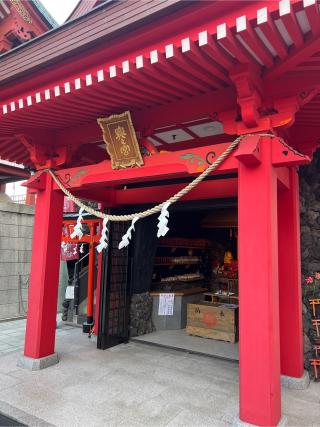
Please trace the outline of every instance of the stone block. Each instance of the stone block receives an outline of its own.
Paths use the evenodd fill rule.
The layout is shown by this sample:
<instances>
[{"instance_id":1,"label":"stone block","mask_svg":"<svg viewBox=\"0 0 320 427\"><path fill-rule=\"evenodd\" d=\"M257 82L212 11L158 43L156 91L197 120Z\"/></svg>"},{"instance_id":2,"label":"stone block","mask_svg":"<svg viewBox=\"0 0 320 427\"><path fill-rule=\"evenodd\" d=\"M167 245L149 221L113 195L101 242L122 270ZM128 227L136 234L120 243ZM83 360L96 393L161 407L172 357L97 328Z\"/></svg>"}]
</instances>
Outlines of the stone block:
<instances>
[{"instance_id":1,"label":"stone block","mask_svg":"<svg viewBox=\"0 0 320 427\"><path fill-rule=\"evenodd\" d=\"M193 294L195 295L179 296L175 296L174 303L174 308L172 316L158 316L159 296L153 296L153 307L152 320L156 330L170 330L183 329L186 327L187 317L187 307L188 303L193 303L201 300L203 294Z\"/></svg>"},{"instance_id":2,"label":"stone block","mask_svg":"<svg viewBox=\"0 0 320 427\"><path fill-rule=\"evenodd\" d=\"M256 425L245 422L241 420L237 417L234 421L232 425L235 427L252 427ZM277 425L278 427L283 426L284 426L288 425L288 421L286 416L282 416L282 417Z\"/></svg>"},{"instance_id":3,"label":"stone block","mask_svg":"<svg viewBox=\"0 0 320 427\"><path fill-rule=\"evenodd\" d=\"M0 235L1 239L3 237L18 237L18 226L11 224L6 224L0 223ZM0 222L2 218L0 216Z\"/></svg>"},{"instance_id":4,"label":"stone block","mask_svg":"<svg viewBox=\"0 0 320 427\"><path fill-rule=\"evenodd\" d=\"M33 227L34 221L34 217L30 215L20 215L18 218L18 224L21 226L26 226Z\"/></svg>"},{"instance_id":5,"label":"stone block","mask_svg":"<svg viewBox=\"0 0 320 427\"><path fill-rule=\"evenodd\" d=\"M14 276L19 275L28 276L30 272L30 263L9 262L7 263L0 263L0 277L5 276Z\"/></svg>"},{"instance_id":6,"label":"stone block","mask_svg":"<svg viewBox=\"0 0 320 427\"><path fill-rule=\"evenodd\" d=\"M17 238L14 238L10 239L7 237L1 237L0 240L0 250L6 249L11 250L17 250L18 243Z\"/></svg>"},{"instance_id":7,"label":"stone block","mask_svg":"<svg viewBox=\"0 0 320 427\"><path fill-rule=\"evenodd\" d=\"M11 276L4 276L0 277L0 291L10 289L17 289L19 285L19 276L17 275L13 275Z\"/></svg>"},{"instance_id":8,"label":"stone block","mask_svg":"<svg viewBox=\"0 0 320 427\"><path fill-rule=\"evenodd\" d=\"M19 261L18 252L19 251L2 249L1 251L0 249L0 263L14 262L18 262Z\"/></svg>"},{"instance_id":9,"label":"stone block","mask_svg":"<svg viewBox=\"0 0 320 427\"><path fill-rule=\"evenodd\" d=\"M18 260L18 262L26 263L30 263L31 261L32 251L30 250L21 250L16 252Z\"/></svg>"},{"instance_id":10,"label":"stone block","mask_svg":"<svg viewBox=\"0 0 320 427\"><path fill-rule=\"evenodd\" d=\"M16 215L11 214L13 213L2 211L0 210L0 218L1 224L12 225L18 225L19 217Z\"/></svg>"},{"instance_id":11,"label":"stone block","mask_svg":"<svg viewBox=\"0 0 320 427\"><path fill-rule=\"evenodd\" d=\"M33 371L47 368L58 363L59 362L59 358L57 353L41 358L37 359L35 359L29 357L23 356L22 355L18 361L17 366L20 367Z\"/></svg>"},{"instance_id":12,"label":"stone block","mask_svg":"<svg viewBox=\"0 0 320 427\"><path fill-rule=\"evenodd\" d=\"M33 234L33 228L32 226L20 225L18 227L18 237L23 238L31 238L32 240Z\"/></svg>"},{"instance_id":13,"label":"stone block","mask_svg":"<svg viewBox=\"0 0 320 427\"><path fill-rule=\"evenodd\" d=\"M0 291L0 306L9 304L13 304L18 302L18 289L10 289L8 290Z\"/></svg>"},{"instance_id":14,"label":"stone block","mask_svg":"<svg viewBox=\"0 0 320 427\"><path fill-rule=\"evenodd\" d=\"M19 214L23 213L28 214L34 214L34 208L33 206L20 204L9 202L0 202L0 212L7 212Z\"/></svg>"},{"instance_id":15,"label":"stone block","mask_svg":"<svg viewBox=\"0 0 320 427\"><path fill-rule=\"evenodd\" d=\"M303 390L308 388L310 383L310 377L308 372L304 370L303 376L300 378L291 377L283 375L281 377L281 384L282 386L290 389Z\"/></svg>"},{"instance_id":16,"label":"stone block","mask_svg":"<svg viewBox=\"0 0 320 427\"><path fill-rule=\"evenodd\" d=\"M30 238L1 238L0 241L0 251L1 249L22 250L31 250L32 248L32 239Z\"/></svg>"},{"instance_id":17,"label":"stone block","mask_svg":"<svg viewBox=\"0 0 320 427\"><path fill-rule=\"evenodd\" d=\"M11 276L18 275L19 273L19 263L9 262L7 263L0 263L0 277L3 276Z\"/></svg>"},{"instance_id":18,"label":"stone block","mask_svg":"<svg viewBox=\"0 0 320 427\"><path fill-rule=\"evenodd\" d=\"M6 304L0 305L0 319L8 319L18 317L20 316L19 305L16 301L15 303L10 304Z\"/></svg>"}]
</instances>

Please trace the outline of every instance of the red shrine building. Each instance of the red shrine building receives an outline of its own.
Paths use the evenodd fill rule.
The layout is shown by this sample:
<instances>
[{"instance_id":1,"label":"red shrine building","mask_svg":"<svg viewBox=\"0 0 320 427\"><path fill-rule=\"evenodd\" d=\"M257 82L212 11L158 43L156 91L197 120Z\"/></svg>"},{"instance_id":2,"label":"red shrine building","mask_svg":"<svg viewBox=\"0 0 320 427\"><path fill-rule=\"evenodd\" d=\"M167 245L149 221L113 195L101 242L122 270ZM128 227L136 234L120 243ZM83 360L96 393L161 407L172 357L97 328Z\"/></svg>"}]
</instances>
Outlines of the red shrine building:
<instances>
[{"instance_id":1,"label":"red shrine building","mask_svg":"<svg viewBox=\"0 0 320 427\"><path fill-rule=\"evenodd\" d=\"M8 51L48 31L57 26L57 24L47 12L39 1L35 0L26 1L16 0L3 0L0 4L0 54Z\"/></svg>"},{"instance_id":2,"label":"red shrine building","mask_svg":"<svg viewBox=\"0 0 320 427\"><path fill-rule=\"evenodd\" d=\"M299 380L304 377L302 318L298 167L310 164L320 141L320 36L320 9L316 0L190 2L178 0L165 1L136 1L81 2L65 24L18 46L23 35L11 25L9 33L1 29L8 22L24 19L28 35L37 35L42 28L35 10L21 12L17 2L0 2L0 31L2 52L11 43L16 47L0 57L0 157L21 164L35 172L26 185L36 196L33 248L27 324L24 354L31 364L37 361L48 365L57 359L55 353L56 305L57 298L64 194L62 188L66 189L78 200L98 204L100 211L110 215L125 215L142 212L165 201L185 187L218 159L236 139L239 144L195 188L169 207L168 236L157 239L157 215L139 219L129 246L119 251L118 245L131 222L110 222L108 247L97 254L96 291L91 284L90 304L95 306L89 316L100 350L128 339L128 307L132 294L146 293L160 300L163 289L178 298L206 292L216 301L220 317L229 318L226 310L232 309L230 324L238 326L229 342L239 341L240 421L258 425L277 425L281 418L281 377ZM119 115L130 112L141 161L139 165L115 164L97 119ZM203 267L193 267L198 263L206 265L202 253L209 249L210 264L220 276L220 247L230 274L237 269L237 288L228 293L228 304L218 304L224 290L213 291ZM99 220L85 243L95 249L102 229ZM208 312L204 317L207 328L213 329L218 320ZM125 139L128 133L118 133L122 156L126 156ZM188 310L187 330L206 329L195 324Z\"/></svg>"}]
</instances>

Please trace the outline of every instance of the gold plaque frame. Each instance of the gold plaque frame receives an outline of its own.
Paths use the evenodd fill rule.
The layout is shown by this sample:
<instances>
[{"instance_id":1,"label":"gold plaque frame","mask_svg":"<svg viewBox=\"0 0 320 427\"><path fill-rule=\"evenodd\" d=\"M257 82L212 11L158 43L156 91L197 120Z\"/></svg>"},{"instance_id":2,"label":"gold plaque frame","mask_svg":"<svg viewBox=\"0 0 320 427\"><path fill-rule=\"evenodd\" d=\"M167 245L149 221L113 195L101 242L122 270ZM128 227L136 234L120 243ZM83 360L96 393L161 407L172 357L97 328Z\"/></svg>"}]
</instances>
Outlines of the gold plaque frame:
<instances>
[{"instance_id":1,"label":"gold plaque frame","mask_svg":"<svg viewBox=\"0 0 320 427\"><path fill-rule=\"evenodd\" d=\"M132 123L130 111L127 111L118 115L113 115L106 118L98 118L97 121L103 132L103 138L106 145L107 151L111 159L111 165L113 169L119 169L137 166L141 167L144 163L140 150L135 131Z\"/></svg>"}]
</instances>

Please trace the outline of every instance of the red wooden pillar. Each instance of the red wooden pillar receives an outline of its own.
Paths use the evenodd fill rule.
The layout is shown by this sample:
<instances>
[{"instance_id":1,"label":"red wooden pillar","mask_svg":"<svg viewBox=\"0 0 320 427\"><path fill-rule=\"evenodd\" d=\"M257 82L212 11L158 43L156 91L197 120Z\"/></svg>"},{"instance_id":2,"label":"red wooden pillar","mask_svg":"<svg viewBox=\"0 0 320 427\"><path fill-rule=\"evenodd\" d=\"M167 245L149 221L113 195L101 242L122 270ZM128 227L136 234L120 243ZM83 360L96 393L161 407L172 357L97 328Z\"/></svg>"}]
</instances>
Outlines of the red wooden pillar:
<instances>
[{"instance_id":1,"label":"red wooden pillar","mask_svg":"<svg viewBox=\"0 0 320 427\"><path fill-rule=\"evenodd\" d=\"M55 343L56 318L58 289L61 234L63 214L63 192L53 191L53 180L48 173L45 178L45 188L38 191L35 212L32 258L30 284L28 302L29 300L25 344L24 355L30 358L37 359L52 355L54 353Z\"/></svg>"},{"instance_id":2,"label":"red wooden pillar","mask_svg":"<svg viewBox=\"0 0 320 427\"><path fill-rule=\"evenodd\" d=\"M96 301L94 319L94 335L98 335L99 322L100 308L100 301L101 289L102 269L103 254L102 252L98 254L98 263L97 276L96 297Z\"/></svg>"},{"instance_id":3,"label":"red wooden pillar","mask_svg":"<svg viewBox=\"0 0 320 427\"><path fill-rule=\"evenodd\" d=\"M89 248L88 274L87 293L87 324L93 325L93 319L94 297L94 287L95 265L95 245L93 241L91 241ZM93 230L94 228L92 224L91 229L91 239L93 240Z\"/></svg>"},{"instance_id":4,"label":"red wooden pillar","mask_svg":"<svg viewBox=\"0 0 320 427\"><path fill-rule=\"evenodd\" d=\"M36 195L34 191L30 191L32 190L28 188L27 187L26 198L25 204L28 205L35 205L35 199Z\"/></svg>"},{"instance_id":5,"label":"red wooden pillar","mask_svg":"<svg viewBox=\"0 0 320 427\"><path fill-rule=\"evenodd\" d=\"M281 360L281 373L288 376L300 378L303 374L302 306L301 285L300 239L299 196L299 181L297 171L294 167L289 169L290 181L290 188L278 192L278 219L279 251L279 293L280 315L280 338Z\"/></svg>"},{"instance_id":6,"label":"red wooden pillar","mask_svg":"<svg viewBox=\"0 0 320 427\"><path fill-rule=\"evenodd\" d=\"M260 138L259 159L248 156L238 157L239 161L239 191L238 195L239 223L239 295L240 299L239 340L240 398L240 419L245 422L262 426L274 426L280 421L281 413L279 314L278 263L277 217L277 176L271 162L272 138Z\"/></svg>"}]
</instances>

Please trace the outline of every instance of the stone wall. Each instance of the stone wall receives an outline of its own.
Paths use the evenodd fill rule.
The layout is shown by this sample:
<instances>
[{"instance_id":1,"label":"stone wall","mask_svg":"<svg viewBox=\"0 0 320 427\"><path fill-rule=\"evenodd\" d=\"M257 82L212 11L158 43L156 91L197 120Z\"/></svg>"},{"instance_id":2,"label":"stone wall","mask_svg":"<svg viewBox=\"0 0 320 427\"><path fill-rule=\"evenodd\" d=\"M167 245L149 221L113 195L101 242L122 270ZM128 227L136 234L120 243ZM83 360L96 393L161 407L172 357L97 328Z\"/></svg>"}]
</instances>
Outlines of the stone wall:
<instances>
[{"instance_id":1,"label":"stone wall","mask_svg":"<svg viewBox=\"0 0 320 427\"><path fill-rule=\"evenodd\" d=\"M6 202L0 202L0 320L3 319L24 316L27 308L27 292L30 268L34 214L34 207L25 205Z\"/></svg>"},{"instance_id":2,"label":"stone wall","mask_svg":"<svg viewBox=\"0 0 320 427\"><path fill-rule=\"evenodd\" d=\"M152 321L153 299L147 291L146 293L134 294L132 295L130 309L129 333L130 337L133 337L153 332L155 329Z\"/></svg>"},{"instance_id":3,"label":"stone wall","mask_svg":"<svg viewBox=\"0 0 320 427\"><path fill-rule=\"evenodd\" d=\"M307 291L304 279L314 272L320 272L320 149L315 154L311 165L301 167L299 172L300 178L300 197L301 229L301 261L302 275L303 297L303 318L304 340L305 368L309 370L312 375L313 371L310 367L309 359L315 357L312 347L316 340L316 336L315 331L312 325L312 317L309 299L311 296Z\"/></svg>"}]
</instances>

